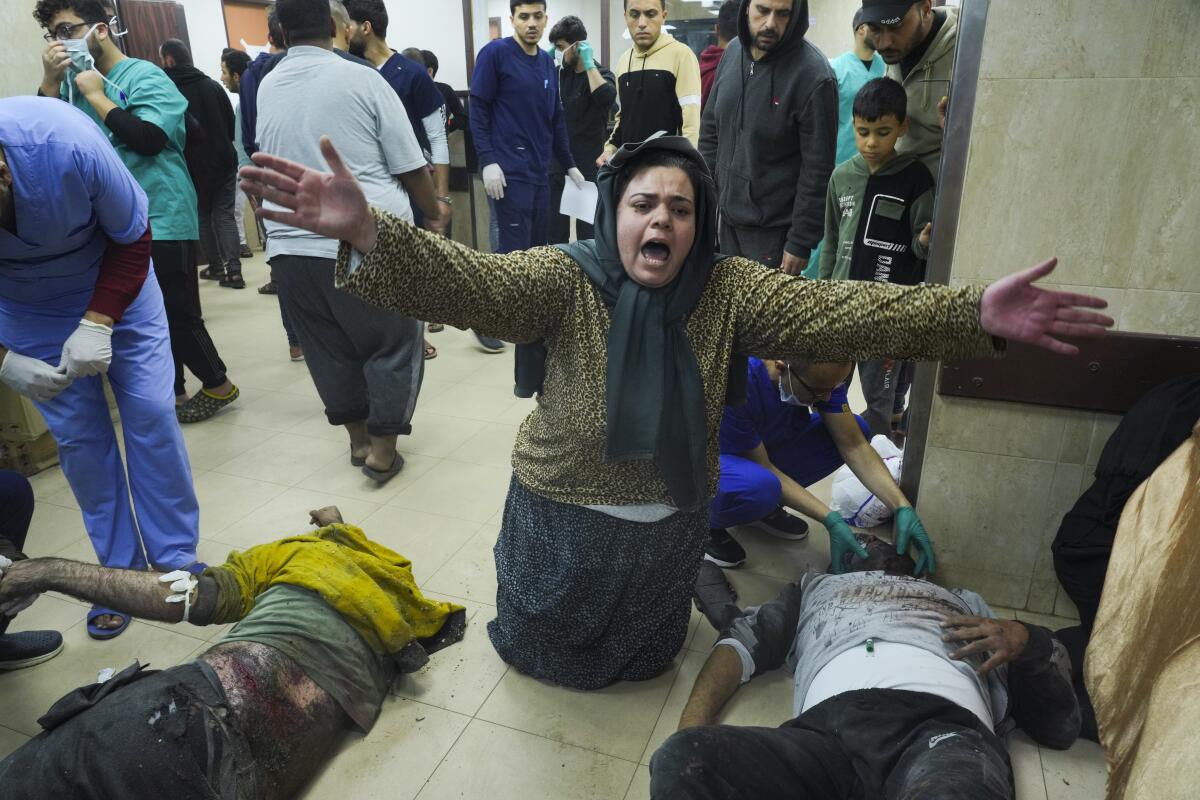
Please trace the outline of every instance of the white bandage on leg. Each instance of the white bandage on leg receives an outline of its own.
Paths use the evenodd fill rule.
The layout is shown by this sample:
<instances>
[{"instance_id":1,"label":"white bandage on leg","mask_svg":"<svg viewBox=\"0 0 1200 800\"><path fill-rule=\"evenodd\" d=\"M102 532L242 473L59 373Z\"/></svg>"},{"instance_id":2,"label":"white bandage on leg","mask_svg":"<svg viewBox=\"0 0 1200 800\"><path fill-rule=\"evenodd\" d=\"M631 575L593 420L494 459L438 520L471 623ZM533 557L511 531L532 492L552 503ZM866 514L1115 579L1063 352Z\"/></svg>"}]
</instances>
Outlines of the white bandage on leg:
<instances>
[{"instance_id":1,"label":"white bandage on leg","mask_svg":"<svg viewBox=\"0 0 1200 800\"><path fill-rule=\"evenodd\" d=\"M183 603L184 607L182 621L190 622L190 611L193 599L193 594L199 584L195 577L187 571L179 570L160 576L159 582L170 584L170 588L173 594L165 598L165 602L174 604Z\"/></svg>"}]
</instances>

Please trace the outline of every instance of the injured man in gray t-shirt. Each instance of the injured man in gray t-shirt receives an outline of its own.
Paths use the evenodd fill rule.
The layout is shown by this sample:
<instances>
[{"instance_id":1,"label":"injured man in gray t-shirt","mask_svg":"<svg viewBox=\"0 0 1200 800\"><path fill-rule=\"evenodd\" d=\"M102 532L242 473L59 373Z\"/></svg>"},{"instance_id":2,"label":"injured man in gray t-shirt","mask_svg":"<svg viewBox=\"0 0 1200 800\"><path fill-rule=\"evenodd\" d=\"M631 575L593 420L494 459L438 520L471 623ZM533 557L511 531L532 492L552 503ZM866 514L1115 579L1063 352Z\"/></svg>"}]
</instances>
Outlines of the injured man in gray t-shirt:
<instances>
[{"instance_id":1,"label":"injured man in gray t-shirt","mask_svg":"<svg viewBox=\"0 0 1200 800\"><path fill-rule=\"evenodd\" d=\"M853 560L846 575L809 572L763 606L740 610L719 569L707 564L697 583L697 606L722 633L695 685L676 732L655 755L651 764L653 798L863 798L1013 798L1012 771L1000 736L1018 725L1040 744L1059 749L1071 746L1081 725L1065 649L1046 628L997 618L979 595L911 577L916 566L883 540L863 536L870 558ZM794 719L777 729L715 725L720 709L741 684L781 666L794 674Z\"/></svg>"}]
</instances>

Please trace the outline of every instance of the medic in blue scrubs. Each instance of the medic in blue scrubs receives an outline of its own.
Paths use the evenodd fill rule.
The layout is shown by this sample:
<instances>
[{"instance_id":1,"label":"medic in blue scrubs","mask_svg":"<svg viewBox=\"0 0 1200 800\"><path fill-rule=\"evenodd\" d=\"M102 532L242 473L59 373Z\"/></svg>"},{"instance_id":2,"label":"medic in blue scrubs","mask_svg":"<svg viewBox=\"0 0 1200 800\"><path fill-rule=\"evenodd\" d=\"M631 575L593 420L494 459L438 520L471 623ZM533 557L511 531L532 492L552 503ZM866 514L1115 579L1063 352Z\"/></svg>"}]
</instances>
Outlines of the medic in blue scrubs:
<instances>
[{"instance_id":1,"label":"medic in blue scrubs","mask_svg":"<svg viewBox=\"0 0 1200 800\"><path fill-rule=\"evenodd\" d=\"M19 97L0 100L0 359L0 381L34 401L58 445L59 457L101 564L116 568L171 570L196 567L199 512L185 446L175 414L174 368L162 295L151 264L151 235L146 196L99 128L79 110L54 98ZM87 617L93 638L110 638L120 633L130 620L118 610L93 608ZM120 412L125 449L122 461L100 375L107 374Z\"/></svg>"},{"instance_id":2,"label":"medic in blue scrubs","mask_svg":"<svg viewBox=\"0 0 1200 800\"><path fill-rule=\"evenodd\" d=\"M807 537L808 524L784 510L788 507L823 522L829 533L834 571L843 570L842 553L851 550L865 558L867 554L846 522L806 488L847 464L867 489L886 504L895 514L896 543L907 553L910 542L917 547L918 572L934 572L934 553L923 525L879 456L865 437L869 429L863 418L851 413L846 393L852 364L801 364L750 358L748 365L747 401L744 406L726 407L720 429L720 476L718 492L710 507L710 534L705 546L705 558L723 568L735 568L745 562L746 552L726 529L741 525L754 527L778 538L797 540Z\"/></svg>"}]
</instances>

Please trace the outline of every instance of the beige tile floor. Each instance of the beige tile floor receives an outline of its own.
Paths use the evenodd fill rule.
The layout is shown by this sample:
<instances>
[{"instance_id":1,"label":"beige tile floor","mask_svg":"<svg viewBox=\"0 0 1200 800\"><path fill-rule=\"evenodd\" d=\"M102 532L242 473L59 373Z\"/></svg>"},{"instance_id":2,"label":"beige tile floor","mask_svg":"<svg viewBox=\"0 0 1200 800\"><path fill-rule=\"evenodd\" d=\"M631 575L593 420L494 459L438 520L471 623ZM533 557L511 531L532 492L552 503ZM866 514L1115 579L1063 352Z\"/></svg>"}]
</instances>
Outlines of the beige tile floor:
<instances>
[{"instance_id":1,"label":"beige tile floor","mask_svg":"<svg viewBox=\"0 0 1200 800\"><path fill-rule=\"evenodd\" d=\"M517 426L532 404L511 396L512 355L488 356L474 348L471 335L452 329L431 336L441 355L428 366L413 435L400 444L408 466L390 485L378 489L350 466L344 433L327 425L305 366L289 362L275 300L252 291L232 292L206 283L201 289L208 325L243 397L215 420L185 429L202 514L200 558L219 563L230 549L248 547L305 528L308 509L333 503L377 540L413 558L416 576L425 592L465 604L472 620L463 643L435 655L424 670L399 681L369 736L350 736L306 793L308 798L373 798L439 800L443 798L635 800L649 796L648 760L673 728L716 634L695 615L686 648L669 671L656 680L585 693L550 687L507 668L490 647L484 625L494 614L495 574L491 555L509 476L509 454ZM82 604L51 594L17 619L14 629L55 628L64 631L66 651L44 666L0 675L0 756L38 732L35 719L68 689L93 680L100 667L122 667L135 658L162 668L193 658L226 630L136 622L115 642L94 642L85 635ZM1010 741L1020 800L1089 800L1103 795L1103 761L1097 746L1082 742L1066 753L1043 750L1021 734ZM744 603L765 601L790 577L829 558L823 536L789 545L746 530L740 537L750 553L746 568L730 575ZM32 479L39 502L27 548L30 554L94 560L71 491L56 468ZM773 725L788 719L792 701L790 677L779 672L739 690L724 716L731 723ZM246 265L252 288L267 279L261 257ZM828 480L816 490L829 494Z\"/></svg>"}]
</instances>

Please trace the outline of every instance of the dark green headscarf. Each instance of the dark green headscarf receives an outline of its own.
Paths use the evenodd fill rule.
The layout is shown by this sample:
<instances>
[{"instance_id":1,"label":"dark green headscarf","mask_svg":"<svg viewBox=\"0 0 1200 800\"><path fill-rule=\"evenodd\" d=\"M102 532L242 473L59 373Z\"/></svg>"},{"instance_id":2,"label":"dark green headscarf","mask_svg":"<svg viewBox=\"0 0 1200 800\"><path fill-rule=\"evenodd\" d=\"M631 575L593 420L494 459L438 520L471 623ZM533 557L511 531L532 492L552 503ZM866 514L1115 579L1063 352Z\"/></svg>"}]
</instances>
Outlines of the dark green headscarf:
<instances>
[{"instance_id":1,"label":"dark green headscarf","mask_svg":"<svg viewBox=\"0 0 1200 800\"><path fill-rule=\"evenodd\" d=\"M639 144L622 147L598 174L599 201L595 217L595 239L560 246L584 271L611 310L606 384L607 434L605 461L653 460L659 468L673 503L683 511L695 511L707 501L706 430L704 392L696 359L686 335L685 321L704 291L716 261L716 192L703 158L685 137L658 135ZM641 155L653 150L670 150L695 161L704 177L696 191L696 240L678 276L666 287L646 288L629 277L622 263L617 240L617 186L619 171L635 165ZM543 343L518 346L516 371L518 396L528 397L541 390L546 352ZM730 366L729 399L736 403L745 402L746 358L736 356Z\"/></svg>"}]
</instances>

